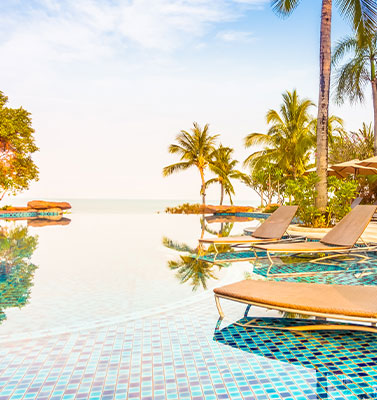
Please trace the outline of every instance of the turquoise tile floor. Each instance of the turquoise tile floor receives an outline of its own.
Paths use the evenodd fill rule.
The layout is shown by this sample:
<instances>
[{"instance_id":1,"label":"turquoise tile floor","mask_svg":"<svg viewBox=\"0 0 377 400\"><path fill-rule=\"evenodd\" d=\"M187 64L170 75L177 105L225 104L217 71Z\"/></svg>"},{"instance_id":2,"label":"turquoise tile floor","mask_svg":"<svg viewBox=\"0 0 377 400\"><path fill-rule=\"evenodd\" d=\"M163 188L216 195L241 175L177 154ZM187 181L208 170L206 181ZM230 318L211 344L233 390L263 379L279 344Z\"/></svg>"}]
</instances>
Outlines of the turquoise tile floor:
<instances>
[{"instance_id":1,"label":"turquoise tile floor","mask_svg":"<svg viewBox=\"0 0 377 400\"><path fill-rule=\"evenodd\" d=\"M354 332L319 332L307 334L296 334L288 332L257 329L246 329L233 324L240 320L244 307L230 302L224 305L226 314L233 319L232 323L223 321L219 327L213 297L209 297L181 309L136 320L86 331L41 337L42 338L2 343L0 350L0 399L173 399L301 399L372 399L377 397L377 341L373 334ZM266 319L271 324L277 320Z\"/></svg>"}]
</instances>

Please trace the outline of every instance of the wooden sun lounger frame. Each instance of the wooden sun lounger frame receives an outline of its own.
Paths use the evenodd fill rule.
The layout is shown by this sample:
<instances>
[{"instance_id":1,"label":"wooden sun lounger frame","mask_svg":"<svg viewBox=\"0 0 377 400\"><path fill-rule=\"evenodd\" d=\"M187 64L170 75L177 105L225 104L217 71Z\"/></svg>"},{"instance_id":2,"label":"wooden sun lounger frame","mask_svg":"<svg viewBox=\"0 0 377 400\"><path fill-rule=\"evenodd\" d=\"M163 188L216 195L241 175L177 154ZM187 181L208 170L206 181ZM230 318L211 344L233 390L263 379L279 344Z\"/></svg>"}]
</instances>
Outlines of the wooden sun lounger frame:
<instances>
[{"instance_id":1,"label":"wooden sun lounger frame","mask_svg":"<svg viewBox=\"0 0 377 400\"><path fill-rule=\"evenodd\" d=\"M361 259L357 263L362 263L366 261L370 258L366 253L368 251L377 251L377 244L371 243L367 243L362 239L360 237L360 241L365 245L362 247L347 247L343 249L332 250L331 248L318 251L294 251L290 250L284 251L266 251L268 260L269 260L270 264L267 271L267 277L273 277L277 276L281 277L298 276L307 276L315 273L307 272L282 273L274 274L270 274L270 271L274 264L274 261L270 254L280 253L296 255L299 254L319 254L321 253L330 255L308 260L307 263L317 263L325 265L335 265L337 264L322 263L321 261L338 258L342 256L351 254L356 257ZM259 257L255 251L256 258L262 258ZM335 271L329 271L330 273ZM348 267L344 269L345 271Z\"/></svg>"},{"instance_id":2,"label":"wooden sun lounger frame","mask_svg":"<svg viewBox=\"0 0 377 400\"><path fill-rule=\"evenodd\" d=\"M377 244L368 244L360 237L369 223L376 209L376 205L358 205L319 241L329 247L325 247L316 249L304 248L299 249L281 248L263 248L265 244L257 245L256 243L255 248L261 250L265 250L270 263L267 273L267 276L271 276L270 271L274 263L271 254L283 253L288 254L330 254L326 256L313 259L309 262L315 263L324 260L333 259L343 255L353 253L354 256L362 259L358 262L364 262L369 258L366 253L368 251L375 251L377 248ZM351 242L343 244L339 244L339 238L342 234L342 230L348 232L350 228L351 224L355 223L360 216L362 219L362 223ZM288 276L303 276L309 274L306 272L304 273L291 273ZM358 241L364 243L364 247L357 247L355 246ZM287 276L286 274L276 274L276 276ZM329 236L333 238L329 241L325 241ZM334 240L334 235L336 238L335 243L331 241ZM365 253L363 255L359 253Z\"/></svg>"},{"instance_id":3,"label":"wooden sun lounger frame","mask_svg":"<svg viewBox=\"0 0 377 400\"><path fill-rule=\"evenodd\" d=\"M225 316L220 303L220 298L229 300L245 304L249 305L248 306L245 312L245 317L247 316L250 306L254 306L263 308L276 310L284 312L289 312L316 317L317 320L321 320L334 319L348 321L367 323L371 324L371 326L358 325L352 324L310 324L298 326L288 326L282 327L263 325L253 325L254 319L245 324L237 324L239 325L248 328L268 329L283 330L287 330L295 332L325 330L351 330L367 332L377 333L377 318L368 318L326 313L308 311L287 307L281 307L260 302L251 301L223 295L215 294L215 301L220 320L224 320Z\"/></svg>"}]
</instances>

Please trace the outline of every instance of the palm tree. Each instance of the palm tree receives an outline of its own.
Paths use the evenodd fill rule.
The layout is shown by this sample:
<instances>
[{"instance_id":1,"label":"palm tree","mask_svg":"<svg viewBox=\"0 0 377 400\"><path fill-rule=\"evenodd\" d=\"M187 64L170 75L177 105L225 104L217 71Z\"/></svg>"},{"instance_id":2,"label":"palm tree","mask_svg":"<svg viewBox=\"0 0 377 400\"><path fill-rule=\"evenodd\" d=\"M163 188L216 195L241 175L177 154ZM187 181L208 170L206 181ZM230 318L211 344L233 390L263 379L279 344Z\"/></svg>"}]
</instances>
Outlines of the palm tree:
<instances>
[{"instance_id":1,"label":"palm tree","mask_svg":"<svg viewBox=\"0 0 377 400\"><path fill-rule=\"evenodd\" d=\"M314 136L313 122L308 110L315 105L308 99L301 100L294 89L292 93L288 91L283 94L283 103L280 109L280 115L278 111L271 109L266 113L266 120L270 127L267 134L257 133L251 133L245 139L244 143L246 148L257 145L265 145L264 149L252 153L244 162L245 165L249 165L253 169L257 169L272 165L282 170L285 175L295 178L304 172L309 162L310 152L313 146Z\"/></svg>"},{"instance_id":2,"label":"palm tree","mask_svg":"<svg viewBox=\"0 0 377 400\"><path fill-rule=\"evenodd\" d=\"M224 147L221 143L218 148L214 149L211 155L211 161L209 164L209 168L215 175L216 173L216 178L209 179L206 183L206 187L214 183L219 183L221 188L220 195L220 205L222 205L224 197L224 191L229 197L230 203L233 204L232 198L232 194L235 193L233 185L231 181L232 179L236 179L241 180L245 182L249 179L248 175L236 169L235 168L238 163L237 160L232 159L232 157L234 150L228 147Z\"/></svg>"},{"instance_id":3,"label":"palm tree","mask_svg":"<svg viewBox=\"0 0 377 400\"><path fill-rule=\"evenodd\" d=\"M331 32L332 0L322 0L320 38L320 67L319 88L317 138L317 156L316 154L317 173L319 177L319 181L316 188L317 190L316 205L320 210L324 211L327 204L327 178L328 156L328 118L331 64ZM340 13L346 18L350 20L354 29L358 34L361 39L375 30L377 23L377 5L375 0L338 0L337 2ZM300 0L272 0L272 7L279 15L286 16L291 14L300 2Z\"/></svg>"},{"instance_id":4,"label":"palm tree","mask_svg":"<svg viewBox=\"0 0 377 400\"><path fill-rule=\"evenodd\" d=\"M207 123L202 130L198 124L199 123L193 122L194 128L190 130L192 133L182 130L176 137L177 144L171 144L169 147L169 152L173 154L179 154L181 162L170 165L163 168L163 175L168 176L175 172L185 170L193 166L197 167L199 171L201 179L201 188L200 193L202 197L202 203L205 204L205 192L206 184L204 174L204 172L208 166L213 149L218 135L214 135L210 136L208 132L209 126Z\"/></svg>"},{"instance_id":5,"label":"palm tree","mask_svg":"<svg viewBox=\"0 0 377 400\"><path fill-rule=\"evenodd\" d=\"M373 156L373 151L374 133L372 128L372 124L363 123L362 128L357 131L345 132L341 133L339 136L335 136L330 146L329 161L333 164L343 162L355 159L365 159Z\"/></svg>"},{"instance_id":6,"label":"palm tree","mask_svg":"<svg viewBox=\"0 0 377 400\"><path fill-rule=\"evenodd\" d=\"M361 41L356 35L347 37L338 42L334 50L332 61L332 65L337 66L346 54L351 54L351 59L340 67L336 76L336 100L339 104L343 103L346 97L353 103L364 101L364 91L367 84L371 84L374 114L374 155L377 155L377 81L376 70L377 48L377 32Z\"/></svg>"}]
</instances>

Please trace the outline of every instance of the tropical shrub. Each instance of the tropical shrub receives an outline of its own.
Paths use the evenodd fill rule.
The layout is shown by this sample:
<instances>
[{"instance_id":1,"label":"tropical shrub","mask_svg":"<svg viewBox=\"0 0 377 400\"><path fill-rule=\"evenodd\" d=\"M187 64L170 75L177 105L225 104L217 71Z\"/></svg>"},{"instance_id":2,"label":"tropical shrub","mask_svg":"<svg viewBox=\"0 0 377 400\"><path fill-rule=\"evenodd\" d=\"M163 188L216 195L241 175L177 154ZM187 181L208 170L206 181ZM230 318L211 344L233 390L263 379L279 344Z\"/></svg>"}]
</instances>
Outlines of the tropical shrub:
<instances>
[{"instance_id":1,"label":"tropical shrub","mask_svg":"<svg viewBox=\"0 0 377 400\"><path fill-rule=\"evenodd\" d=\"M277 204L270 204L268 205L263 209L263 213L272 213L277 209L279 208L279 205Z\"/></svg>"},{"instance_id":2,"label":"tropical shrub","mask_svg":"<svg viewBox=\"0 0 377 400\"><path fill-rule=\"evenodd\" d=\"M185 203L174 207L166 207L165 209L165 213L174 214L198 214L202 213L203 210L201 205L199 204L195 204Z\"/></svg>"},{"instance_id":3,"label":"tropical shrub","mask_svg":"<svg viewBox=\"0 0 377 400\"><path fill-rule=\"evenodd\" d=\"M286 183L286 194L293 199L292 204L299 204L298 217L301 221L303 226L309 227L320 228L332 226L336 222L343 218L350 210L350 204L356 193L358 184L356 181L347 180L343 180L333 177L328 177L328 189L329 201L325 212L321 212L315 205L315 198L317 194L315 186L319 178L314 172L306 176L301 177L295 180L288 180Z\"/></svg>"}]
</instances>

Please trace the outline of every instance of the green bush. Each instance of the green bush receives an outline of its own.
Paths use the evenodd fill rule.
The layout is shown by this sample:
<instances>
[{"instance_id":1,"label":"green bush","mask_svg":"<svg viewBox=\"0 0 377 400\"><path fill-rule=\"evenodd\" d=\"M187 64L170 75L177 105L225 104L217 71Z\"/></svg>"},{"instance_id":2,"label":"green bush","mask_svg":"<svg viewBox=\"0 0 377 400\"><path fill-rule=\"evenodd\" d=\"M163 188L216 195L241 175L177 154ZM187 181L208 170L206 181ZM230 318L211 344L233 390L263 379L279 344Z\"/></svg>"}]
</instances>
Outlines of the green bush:
<instances>
[{"instance_id":1,"label":"green bush","mask_svg":"<svg viewBox=\"0 0 377 400\"><path fill-rule=\"evenodd\" d=\"M200 204L196 204L184 203L184 204L176 206L177 207L166 207L165 209L165 213L176 214L199 214L203 211Z\"/></svg>"},{"instance_id":2,"label":"green bush","mask_svg":"<svg viewBox=\"0 0 377 400\"><path fill-rule=\"evenodd\" d=\"M279 208L279 205L277 204L269 204L271 205L267 205L263 210L263 213L273 213L275 211Z\"/></svg>"},{"instance_id":3,"label":"green bush","mask_svg":"<svg viewBox=\"0 0 377 400\"><path fill-rule=\"evenodd\" d=\"M342 180L335 177L329 177L328 182L328 192L329 196L328 205L324 213L315 207L315 198L317 194L315 187L319 179L315 173L312 173L307 176L300 177L295 180L288 180L286 183L286 194L293 199L292 203L299 205L298 216L304 226L318 228L331 226L345 216L351 210L350 205L351 201L355 196L357 188L357 182L349 180Z\"/></svg>"}]
</instances>

